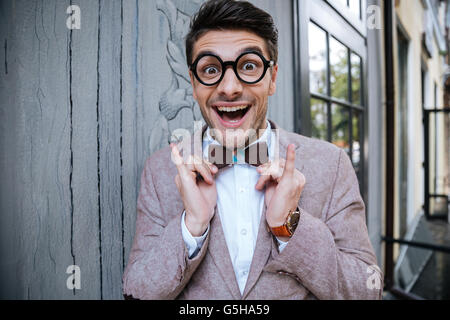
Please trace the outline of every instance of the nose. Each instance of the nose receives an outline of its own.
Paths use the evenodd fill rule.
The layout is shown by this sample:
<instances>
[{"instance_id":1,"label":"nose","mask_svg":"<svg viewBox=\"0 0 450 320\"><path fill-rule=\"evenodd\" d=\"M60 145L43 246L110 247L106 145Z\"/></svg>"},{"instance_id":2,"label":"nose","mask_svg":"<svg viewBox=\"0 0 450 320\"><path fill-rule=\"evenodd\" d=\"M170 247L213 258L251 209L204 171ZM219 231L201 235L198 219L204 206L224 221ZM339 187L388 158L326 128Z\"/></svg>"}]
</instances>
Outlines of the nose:
<instances>
[{"instance_id":1,"label":"nose","mask_svg":"<svg viewBox=\"0 0 450 320\"><path fill-rule=\"evenodd\" d=\"M225 72L224 76L222 80L219 84L217 88L220 94L227 97L231 99L236 98L236 97L241 95L243 89L241 81L239 80L234 72L233 67L229 66L225 69L224 73Z\"/></svg>"}]
</instances>

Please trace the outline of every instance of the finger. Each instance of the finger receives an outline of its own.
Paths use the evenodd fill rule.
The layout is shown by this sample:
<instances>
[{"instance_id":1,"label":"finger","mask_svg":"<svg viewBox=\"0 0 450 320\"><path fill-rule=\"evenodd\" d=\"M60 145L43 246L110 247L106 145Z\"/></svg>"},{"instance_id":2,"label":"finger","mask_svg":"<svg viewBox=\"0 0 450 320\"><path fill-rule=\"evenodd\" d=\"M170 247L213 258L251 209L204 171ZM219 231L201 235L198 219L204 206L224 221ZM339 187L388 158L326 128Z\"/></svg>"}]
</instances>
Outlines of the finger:
<instances>
[{"instance_id":1,"label":"finger","mask_svg":"<svg viewBox=\"0 0 450 320\"><path fill-rule=\"evenodd\" d=\"M260 191L264 189L265 185L270 181L271 181L272 177L269 175L261 175L257 182L255 186L256 189Z\"/></svg>"},{"instance_id":2,"label":"finger","mask_svg":"<svg viewBox=\"0 0 450 320\"><path fill-rule=\"evenodd\" d=\"M205 182L209 184L213 184L214 181L209 167L206 164L202 163L200 164L196 162L194 163L195 171L199 173Z\"/></svg>"},{"instance_id":3,"label":"finger","mask_svg":"<svg viewBox=\"0 0 450 320\"><path fill-rule=\"evenodd\" d=\"M258 190L262 190L267 183L271 181L278 182L279 182L280 178L281 178L284 166L284 160L281 159L281 160L273 162L268 165L264 165L259 167L258 170L261 175L255 187Z\"/></svg>"},{"instance_id":4,"label":"finger","mask_svg":"<svg viewBox=\"0 0 450 320\"><path fill-rule=\"evenodd\" d=\"M193 167L192 165L188 163L184 163L184 159L183 158L180 154L178 147L174 144L171 144L172 151L171 155L173 163L176 165L180 181L184 181L189 180L194 174L194 180L195 178L195 173L191 172L193 171ZM182 183L180 183L181 187Z\"/></svg>"},{"instance_id":5,"label":"finger","mask_svg":"<svg viewBox=\"0 0 450 320\"><path fill-rule=\"evenodd\" d=\"M293 175L295 171L295 146L292 144L290 144L287 149L286 156L286 160L283 175Z\"/></svg>"},{"instance_id":6,"label":"finger","mask_svg":"<svg viewBox=\"0 0 450 320\"><path fill-rule=\"evenodd\" d=\"M170 144L171 150L171 159L179 171L182 168L180 167L184 167L184 162L182 157L181 156L177 146L173 143Z\"/></svg>"},{"instance_id":7,"label":"finger","mask_svg":"<svg viewBox=\"0 0 450 320\"><path fill-rule=\"evenodd\" d=\"M297 175L301 185L304 186L306 183L306 179L304 175L304 174L298 171Z\"/></svg>"},{"instance_id":8,"label":"finger","mask_svg":"<svg viewBox=\"0 0 450 320\"><path fill-rule=\"evenodd\" d=\"M266 166L266 165L258 167L258 172L262 175L268 175L272 177L272 179L278 180L282 176L284 168L284 163L285 163L284 159L280 159L273 162Z\"/></svg>"},{"instance_id":9,"label":"finger","mask_svg":"<svg viewBox=\"0 0 450 320\"><path fill-rule=\"evenodd\" d=\"M189 156L187 161L186 166L187 169L196 180L202 180L208 183L208 184L212 184L213 183L213 179L212 174L210 168L205 162L202 158L194 155L190 155L192 156Z\"/></svg>"},{"instance_id":10,"label":"finger","mask_svg":"<svg viewBox=\"0 0 450 320\"><path fill-rule=\"evenodd\" d=\"M269 167L270 167L272 163L270 162L268 162L263 164L258 167L257 168L257 172L261 174L267 171Z\"/></svg>"},{"instance_id":11,"label":"finger","mask_svg":"<svg viewBox=\"0 0 450 320\"><path fill-rule=\"evenodd\" d=\"M218 167L206 160L204 160L204 164L207 165L211 173L214 175L218 172Z\"/></svg>"},{"instance_id":12,"label":"finger","mask_svg":"<svg viewBox=\"0 0 450 320\"><path fill-rule=\"evenodd\" d=\"M275 161L273 165L269 168L269 173L272 177L273 179L278 181L282 176L284 171L285 165L285 161L284 159L280 159L276 161Z\"/></svg>"}]
</instances>

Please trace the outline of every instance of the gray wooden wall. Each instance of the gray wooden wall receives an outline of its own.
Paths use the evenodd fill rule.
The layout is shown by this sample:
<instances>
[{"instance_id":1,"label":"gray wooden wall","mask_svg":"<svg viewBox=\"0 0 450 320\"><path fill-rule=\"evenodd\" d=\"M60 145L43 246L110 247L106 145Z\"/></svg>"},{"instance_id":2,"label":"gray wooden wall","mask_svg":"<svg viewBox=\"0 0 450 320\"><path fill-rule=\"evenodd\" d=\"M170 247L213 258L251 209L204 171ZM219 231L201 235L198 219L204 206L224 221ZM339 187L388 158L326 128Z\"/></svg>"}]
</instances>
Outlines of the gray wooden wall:
<instances>
[{"instance_id":1,"label":"gray wooden wall","mask_svg":"<svg viewBox=\"0 0 450 320\"><path fill-rule=\"evenodd\" d=\"M0 5L0 166L1 183L0 196L0 298L27 299L121 299L121 277L126 265L135 230L136 203L144 161L154 151L167 144L170 131L180 127L191 128L194 120L201 117L189 86L184 58L183 37L187 31L188 18L200 5L201 0L1 0ZM270 99L269 116L289 131L293 129L292 0L254 0L253 2L273 14L280 31L280 68L277 94ZM69 276L65 271L69 265L79 265L81 273L81 289L69 290L65 284ZM67 9L71 3L81 8L81 29L66 28Z\"/></svg>"}]
</instances>

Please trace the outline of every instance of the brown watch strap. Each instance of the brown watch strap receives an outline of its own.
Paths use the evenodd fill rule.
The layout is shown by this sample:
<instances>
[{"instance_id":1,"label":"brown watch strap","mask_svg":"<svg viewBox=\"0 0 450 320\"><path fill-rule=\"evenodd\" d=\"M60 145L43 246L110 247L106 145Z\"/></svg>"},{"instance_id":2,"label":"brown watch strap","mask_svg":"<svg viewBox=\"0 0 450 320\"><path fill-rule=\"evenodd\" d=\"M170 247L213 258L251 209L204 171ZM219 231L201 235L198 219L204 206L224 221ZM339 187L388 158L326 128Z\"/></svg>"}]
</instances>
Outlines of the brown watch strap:
<instances>
[{"instance_id":1,"label":"brown watch strap","mask_svg":"<svg viewBox=\"0 0 450 320\"><path fill-rule=\"evenodd\" d=\"M291 237L296 229L297 226L299 221L301 212L299 208L297 207L298 208L294 211L290 210L285 222L282 226L275 227L269 228L273 235L277 237Z\"/></svg>"},{"instance_id":2,"label":"brown watch strap","mask_svg":"<svg viewBox=\"0 0 450 320\"><path fill-rule=\"evenodd\" d=\"M289 231L285 223L284 225L277 227L275 227L271 228L271 233L277 237L291 237L292 235Z\"/></svg>"}]
</instances>

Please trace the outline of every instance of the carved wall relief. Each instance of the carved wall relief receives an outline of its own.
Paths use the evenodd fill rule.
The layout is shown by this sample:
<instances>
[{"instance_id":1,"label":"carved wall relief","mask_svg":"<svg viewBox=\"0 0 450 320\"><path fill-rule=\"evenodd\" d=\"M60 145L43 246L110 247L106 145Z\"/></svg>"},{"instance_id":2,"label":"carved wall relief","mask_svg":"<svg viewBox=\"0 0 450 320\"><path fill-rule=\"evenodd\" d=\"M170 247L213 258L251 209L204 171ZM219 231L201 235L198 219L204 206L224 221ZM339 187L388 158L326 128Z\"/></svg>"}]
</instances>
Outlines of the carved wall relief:
<instances>
[{"instance_id":1,"label":"carved wall relief","mask_svg":"<svg viewBox=\"0 0 450 320\"><path fill-rule=\"evenodd\" d=\"M181 110L186 109L192 114L192 118L186 123L187 129L193 130L193 120L197 121L202 119L198 104L193 98L188 69L186 62L185 47L185 36L188 32L190 20L190 16L198 10L203 0L157 0L157 10L167 19L170 32L166 44L166 58L172 74L171 84L165 91L160 98L159 103L159 115L153 126L150 139L150 151L151 153L167 145L170 141L170 123L179 116Z\"/></svg>"}]
</instances>

